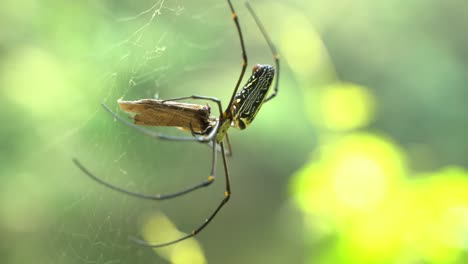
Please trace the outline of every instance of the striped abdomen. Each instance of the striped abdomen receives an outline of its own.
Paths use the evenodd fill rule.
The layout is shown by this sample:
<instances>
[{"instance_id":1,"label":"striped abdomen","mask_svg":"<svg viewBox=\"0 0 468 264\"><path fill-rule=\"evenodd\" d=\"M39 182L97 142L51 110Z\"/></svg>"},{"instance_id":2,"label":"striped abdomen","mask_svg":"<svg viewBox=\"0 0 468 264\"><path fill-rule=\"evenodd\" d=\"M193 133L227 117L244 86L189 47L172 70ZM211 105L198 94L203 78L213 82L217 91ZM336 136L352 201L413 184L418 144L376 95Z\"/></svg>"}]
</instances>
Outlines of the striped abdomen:
<instances>
[{"instance_id":1,"label":"striped abdomen","mask_svg":"<svg viewBox=\"0 0 468 264\"><path fill-rule=\"evenodd\" d=\"M235 95L231 109L234 125L240 129L244 129L252 122L263 103L273 81L275 71L273 66L267 65L262 65L258 64L254 66L252 75L242 89Z\"/></svg>"}]
</instances>

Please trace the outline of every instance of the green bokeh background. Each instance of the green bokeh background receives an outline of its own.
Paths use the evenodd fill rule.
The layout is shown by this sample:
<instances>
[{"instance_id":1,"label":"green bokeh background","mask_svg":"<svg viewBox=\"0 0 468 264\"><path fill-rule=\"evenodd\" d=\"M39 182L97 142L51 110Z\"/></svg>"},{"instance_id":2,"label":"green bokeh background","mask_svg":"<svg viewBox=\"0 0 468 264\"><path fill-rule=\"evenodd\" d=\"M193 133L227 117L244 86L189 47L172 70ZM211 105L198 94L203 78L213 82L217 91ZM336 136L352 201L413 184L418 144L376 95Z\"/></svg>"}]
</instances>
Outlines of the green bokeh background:
<instances>
[{"instance_id":1,"label":"green bokeh background","mask_svg":"<svg viewBox=\"0 0 468 264\"><path fill-rule=\"evenodd\" d=\"M71 160L74 156L102 178L129 189L145 193L169 192L205 180L210 170L210 149L200 144L154 141L113 120L99 105L102 101L118 112L117 99L168 98L195 94L215 96L228 103L241 67L239 42L226 1L59 1L5 0L0 5L0 200L0 263L393 263L466 263L468 246L468 116L466 106L468 75L468 38L466 34L468 1L343 0L327 1L252 1L253 5L282 56L282 71L279 96L264 106L252 125L244 131L230 132L234 154L229 160L232 182L232 199L207 229L194 239L160 251L138 246L128 241L128 236L136 235L154 241L174 238L200 224L223 197L224 181L220 164L216 183L211 187L180 198L159 203L139 200L113 192L93 182L74 166ZM272 57L254 22L241 2L235 1L247 47L250 67L255 63L273 63ZM182 134L175 129L159 128L165 133Z\"/></svg>"}]
</instances>

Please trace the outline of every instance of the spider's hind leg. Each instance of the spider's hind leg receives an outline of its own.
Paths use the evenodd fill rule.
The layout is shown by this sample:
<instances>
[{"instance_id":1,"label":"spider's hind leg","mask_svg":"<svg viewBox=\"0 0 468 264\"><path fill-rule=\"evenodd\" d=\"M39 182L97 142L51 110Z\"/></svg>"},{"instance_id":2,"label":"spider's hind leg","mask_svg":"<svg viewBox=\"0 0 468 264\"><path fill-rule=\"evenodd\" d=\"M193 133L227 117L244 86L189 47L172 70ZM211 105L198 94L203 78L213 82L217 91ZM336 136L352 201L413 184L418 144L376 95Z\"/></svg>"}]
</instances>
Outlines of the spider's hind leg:
<instances>
[{"instance_id":1,"label":"spider's hind leg","mask_svg":"<svg viewBox=\"0 0 468 264\"><path fill-rule=\"evenodd\" d=\"M203 187L207 187L213 183L215 179L216 155L216 144L214 140L213 143L212 165L211 169L210 174L206 180L198 184L173 193L165 194L155 194L157 195L149 194L143 194L136 192L127 190L121 187L112 184L98 177L90 171L75 158L73 158L73 161L78 168L85 174L98 183L108 188L121 193L135 197L143 199L154 200L164 200L174 198L191 192Z\"/></svg>"},{"instance_id":2,"label":"spider's hind leg","mask_svg":"<svg viewBox=\"0 0 468 264\"><path fill-rule=\"evenodd\" d=\"M229 172L225 153L224 144L222 141L220 145L223 162L226 184L224 195L222 199L218 205L214 210L198 227L194 229L188 234L184 236L174 240L164 243L158 244L154 244L135 237L131 237L131 240L141 245L151 247L161 247L171 245L187 239L195 236L203 230L215 217L222 208L229 200L231 196L230 180L229 176ZM213 171L215 166L216 148L217 143L213 140Z\"/></svg>"}]
</instances>

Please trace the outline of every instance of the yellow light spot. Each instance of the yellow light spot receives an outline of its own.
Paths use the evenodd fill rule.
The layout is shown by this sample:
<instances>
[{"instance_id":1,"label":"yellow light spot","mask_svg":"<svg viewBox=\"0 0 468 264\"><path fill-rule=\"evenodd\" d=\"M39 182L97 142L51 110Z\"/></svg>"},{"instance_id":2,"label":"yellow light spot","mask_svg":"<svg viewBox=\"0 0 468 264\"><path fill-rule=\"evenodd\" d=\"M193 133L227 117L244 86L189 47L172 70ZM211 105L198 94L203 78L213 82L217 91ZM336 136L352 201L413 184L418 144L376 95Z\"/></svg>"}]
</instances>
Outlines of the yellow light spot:
<instances>
[{"instance_id":1,"label":"yellow light spot","mask_svg":"<svg viewBox=\"0 0 468 264\"><path fill-rule=\"evenodd\" d=\"M408 176L402 151L387 139L369 134L352 134L327 145L327 148L322 148L313 161L295 175L292 187L293 193L298 206L304 213L306 223L313 231L308 235L316 239L338 237L339 241L330 248L329 258L337 260L333 257L339 254L344 261L326 261L323 263L411 263L423 258L431 263L457 263L466 250L466 232L468 224L468 173L464 168L450 167L438 172Z\"/></svg>"},{"instance_id":2,"label":"yellow light spot","mask_svg":"<svg viewBox=\"0 0 468 264\"><path fill-rule=\"evenodd\" d=\"M287 23L280 24L279 33L280 44L283 55L288 58L288 63L294 72L298 74L300 78L310 78L312 72L316 72L319 67L321 67L324 59L325 50L320 37L310 23L310 19L300 14L295 14L289 18Z\"/></svg>"},{"instance_id":3,"label":"yellow light spot","mask_svg":"<svg viewBox=\"0 0 468 264\"><path fill-rule=\"evenodd\" d=\"M210 181L210 182L214 180L215 178L215 177L211 175L209 176L208 177L208 181Z\"/></svg>"},{"instance_id":4,"label":"yellow light spot","mask_svg":"<svg viewBox=\"0 0 468 264\"><path fill-rule=\"evenodd\" d=\"M190 238L174 245L170 246L153 249L158 255L172 263L191 263L202 264L207 263L201 246L194 238ZM171 221L162 213L158 212L149 216L144 223L142 232L144 239L150 243L163 243L185 236L185 234L179 231ZM193 230L191 234L195 234Z\"/></svg>"},{"instance_id":5,"label":"yellow light spot","mask_svg":"<svg viewBox=\"0 0 468 264\"><path fill-rule=\"evenodd\" d=\"M358 85L337 83L324 88L324 89L319 98L319 112L312 108L310 113L314 120L321 125L329 129L336 130L348 130L353 129L367 125L372 118L374 113L374 101L373 97L367 89Z\"/></svg>"},{"instance_id":6,"label":"yellow light spot","mask_svg":"<svg viewBox=\"0 0 468 264\"><path fill-rule=\"evenodd\" d=\"M320 154L316 155L322 158L311 163L296 174L293 187L298 206L306 212L313 212L322 211L334 215L338 218L359 211L367 211L372 210L385 203L392 197L391 195L399 190L398 186L401 182L405 173L405 163L400 150L385 138L367 134L352 134L322 149Z\"/></svg>"},{"instance_id":7,"label":"yellow light spot","mask_svg":"<svg viewBox=\"0 0 468 264\"><path fill-rule=\"evenodd\" d=\"M10 66L4 68L3 74L0 78L0 85L5 91L5 95L14 102L28 110L32 115L50 115L55 117L57 113L66 113L75 112L70 108L72 105L67 98L73 95L73 90L71 86L72 81L68 79L66 69L60 61L56 60L55 56L45 50L35 47L20 48L18 52L9 55L5 64Z\"/></svg>"},{"instance_id":8,"label":"yellow light spot","mask_svg":"<svg viewBox=\"0 0 468 264\"><path fill-rule=\"evenodd\" d=\"M338 142L332 152L328 153L330 160L330 172L333 179L333 188L338 203L347 208L353 210L371 210L382 204L390 199L390 193L401 180L404 174L404 164L399 149L390 142L383 138L371 135L361 134L357 134L346 137Z\"/></svg>"},{"instance_id":9,"label":"yellow light spot","mask_svg":"<svg viewBox=\"0 0 468 264\"><path fill-rule=\"evenodd\" d=\"M230 192L226 191L225 192L225 196L228 197L230 196Z\"/></svg>"},{"instance_id":10,"label":"yellow light spot","mask_svg":"<svg viewBox=\"0 0 468 264\"><path fill-rule=\"evenodd\" d=\"M351 154L351 155L342 160L337 164L333 174L335 192L339 201L348 206L355 209L371 209L382 202L387 190L387 176L378 162L369 156L358 154Z\"/></svg>"}]
</instances>

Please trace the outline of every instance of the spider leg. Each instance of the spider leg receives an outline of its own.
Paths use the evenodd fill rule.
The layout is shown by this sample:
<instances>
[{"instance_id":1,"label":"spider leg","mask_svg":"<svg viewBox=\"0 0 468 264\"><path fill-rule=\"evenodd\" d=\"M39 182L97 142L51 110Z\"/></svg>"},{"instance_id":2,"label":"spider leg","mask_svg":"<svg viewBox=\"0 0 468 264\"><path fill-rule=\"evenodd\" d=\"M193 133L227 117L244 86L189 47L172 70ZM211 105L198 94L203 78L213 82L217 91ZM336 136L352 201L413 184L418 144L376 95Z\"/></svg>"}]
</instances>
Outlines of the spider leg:
<instances>
[{"instance_id":1,"label":"spider leg","mask_svg":"<svg viewBox=\"0 0 468 264\"><path fill-rule=\"evenodd\" d=\"M181 141L189 141L208 142L210 141L212 137L210 138L200 137L187 137L175 136L167 135L156 132L153 131L134 124L121 117L111 110L108 106L103 103L101 103L102 107L107 111L117 120L125 125L126 125L149 137L162 140ZM213 132L213 131L217 131L219 126L219 122L217 122L212 131L210 134L210 137Z\"/></svg>"},{"instance_id":2,"label":"spider leg","mask_svg":"<svg viewBox=\"0 0 468 264\"><path fill-rule=\"evenodd\" d=\"M219 99L215 97L206 96L192 95L193 96L180 97L168 99L162 100L163 103L169 101L177 101L190 99L203 100L208 100L216 103L218 107L220 114L222 113L222 108L220 99Z\"/></svg>"},{"instance_id":3,"label":"spider leg","mask_svg":"<svg viewBox=\"0 0 468 264\"><path fill-rule=\"evenodd\" d=\"M247 54L246 52L245 45L241 28L239 23L237 14L234 9L231 0L227 0L228 3L232 14L232 18L235 24L238 34L240 42L242 54L242 65L241 72L238 79L234 90L228 105L228 109L224 112L229 113L230 113L230 108L234 101L237 91L245 73L248 62Z\"/></svg>"},{"instance_id":4,"label":"spider leg","mask_svg":"<svg viewBox=\"0 0 468 264\"><path fill-rule=\"evenodd\" d=\"M218 107L220 115L221 116L223 112L221 103L220 99L213 97L207 96L191 95L193 96L180 97L163 100L162 102L172 101L185 100L189 99L206 100L212 101L216 103ZM190 128L193 136L200 141L203 142L211 141L216 135L218 131L217 127L215 125L215 129L212 129L210 133L207 135L199 136L195 136L194 133L193 129L190 123Z\"/></svg>"},{"instance_id":5,"label":"spider leg","mask_svg":"<svg viewBox=\"0 0 468 264\"><path fill-rule=\"evenodd\" d=\"M225 138L224 142L225 142L227 146L225 152L225 153L227 157L231 157L232 155L232 148L229 137L227 132L226 131ZM212 147L213 142L209 142L207 145L210 147ZM219 147L217 147L217 151L221 152L221 148L218 144Z\"/></svg>"},{"instance_id":6,"label":"spider leg","mask_svg":"<svg viewBox=\"0 0 468 264\"><path fill-rule=\"evenodd\" d=\"M193 191L203 187L206 187L213 183L215 179L215 168L214 164L216 164L216 144L214 144L212 158L212 162L213 166L212 166L210 174L206 180L194 186L186 188L180 191L168 194L158 194L154 195L148 194L143 194L127 190L121 187L116 186L108 182L101 179L91 172L84 166L75 158L72 160L79 169L93 180L106 187L115 191L128 195L139 198L151 200L162 200L169 199L186 194Z\"/></svg>"},{"instance_id":7,"label":"spider leg","mask_svg":"<svg viewBox=\"0 0 468 264\"><path fill-rule=\"evenodd\" d=\"M228 133L226 133L225 137L225 141L227 145L227 151L225 152L226 156L231 157L232 155L232 148L230 140Z\"/></svg>"},{"instance_id":8,"label":"spider leg","mask_svg":"<svg viewBox=\"0 0 468 264\"><path fill-rule=\"evenodd\" d=\"M227 163L223 141L220 144L223 161L225 175L226 183L226 187L224 197L215 209L208 218L206 218L204 222L198 227L194 229L191 233L175 240L164 243L158 244L152 244L138 238L132 237L130 239L137 243L141 245L155 248L156 247L161 247L171 245L187 239L195 236L199 233L214 219L217 214L221 209L229 200L231 195L230 182ZM215 149L216 147L216 143L217 142L213 141L214 149L213 153L216 153ZM215 167L215 163L213 161L213 168ZM215 159L212 160L215 161Z\"/></svg>"},{"instance_id":9,"label":"spider leg","mask_svg":"<svg viewBox=\"0 0 468 264\"><path fill-rule=\"evenodd\" d=\"M246 1L245 4L252 17L254 18L256 24L260 30L263 36L269 47L271 52L273 55L275 62L276 79L275 84L273 91L268 97L264 99L264 102L266 102L273 98L277 95L278 89L280 71L279 56L275 46L274 45L266 31L263 25L253 9L248 1Z\"/></svg>"}]
</instances>

